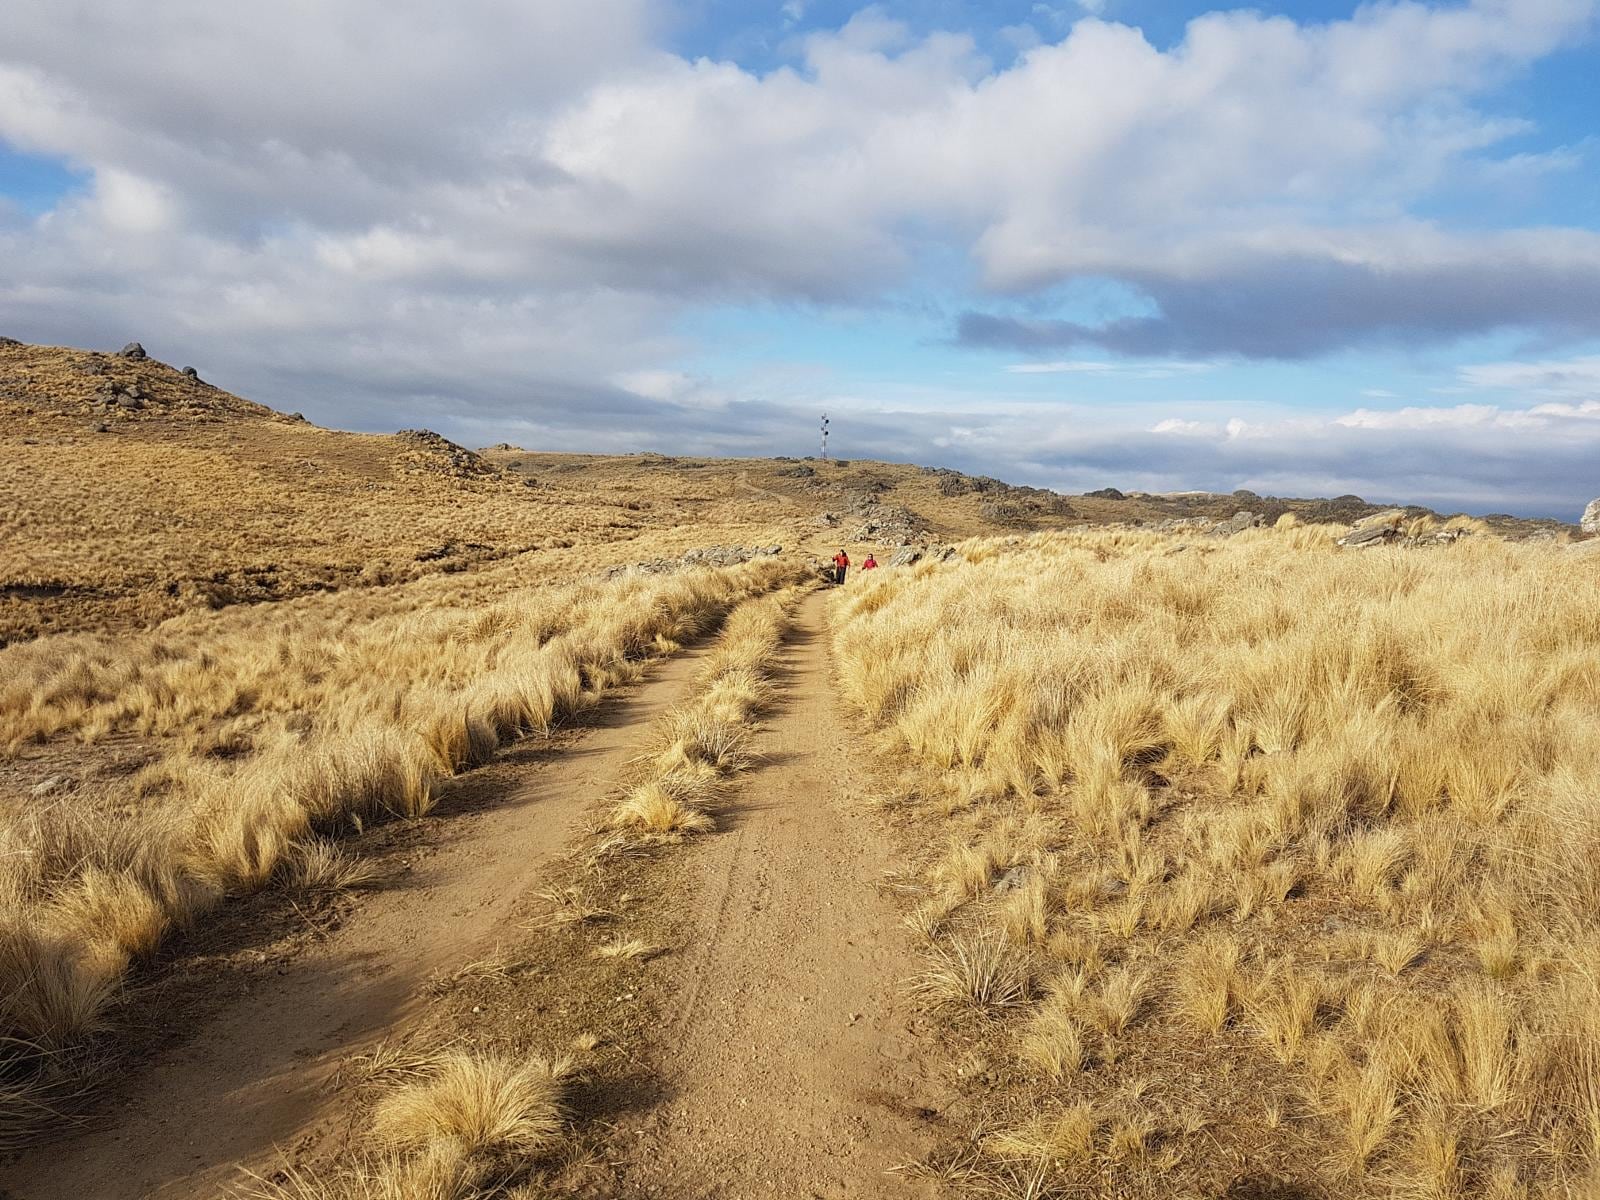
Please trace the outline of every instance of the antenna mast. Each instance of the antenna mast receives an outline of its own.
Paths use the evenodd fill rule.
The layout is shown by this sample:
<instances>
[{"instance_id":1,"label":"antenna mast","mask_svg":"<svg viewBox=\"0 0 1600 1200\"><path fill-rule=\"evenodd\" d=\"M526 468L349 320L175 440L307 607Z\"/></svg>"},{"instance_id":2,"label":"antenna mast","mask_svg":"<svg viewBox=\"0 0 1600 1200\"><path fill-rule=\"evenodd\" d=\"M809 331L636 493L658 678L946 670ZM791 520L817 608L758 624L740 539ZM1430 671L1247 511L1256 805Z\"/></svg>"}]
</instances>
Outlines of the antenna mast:
<instances>
[{"instance_id":1,"label":"antenna mast","mask_svg":"<svg viewBox=\"0 0 1600 1200\"><path fill-rule=\"evenodd\" d=\"M829 420L827 414L823 413L821 420L821 461L827 461L828 453L827 451L829 430Z\"/></svg>"}]
</instances>

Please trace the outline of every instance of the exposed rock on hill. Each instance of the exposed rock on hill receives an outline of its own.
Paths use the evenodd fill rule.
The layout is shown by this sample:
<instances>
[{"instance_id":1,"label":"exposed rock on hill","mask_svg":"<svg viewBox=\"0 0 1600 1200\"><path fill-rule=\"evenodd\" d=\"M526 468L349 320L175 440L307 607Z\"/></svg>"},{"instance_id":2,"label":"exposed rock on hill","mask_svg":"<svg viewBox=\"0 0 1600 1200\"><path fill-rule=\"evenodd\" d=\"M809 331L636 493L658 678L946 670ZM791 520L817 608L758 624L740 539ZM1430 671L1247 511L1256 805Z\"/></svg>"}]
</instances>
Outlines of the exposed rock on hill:
<instances>
[{"instance_id":1,"label":"exposed rock on hill","mask_svg":"<svg viewBox=\"0 0 1600 1200\"><path fill-rule=\"evenodd\" d=\"M1580 527L1583 532L1590 534L1600 534L1600 497L1589 503L1584 512L1580 521Z\"/></svg>"},{"instance_id":2,"label":"exposed rock on hill","mask_svg":"<svg viewBox=\"0 0 1600 1200\"><path fill-rule=\"evenodd\" d=\"M402 458L411 465L406 470L447 475L457 478L475 478L500 474L499 470L484 460L480 455L457 444L432 431L424 429L407 429L396 432L396 438L409 447Z\"/></svg>"},{"instance_id":3,"label":"exposed rock on hill","mask_svg":"<svg viewBox=\"0 0 1600 1200\"><path fill-rule=\"evenodd\" d=\"M712 546L692 549L676 558L658 558L610 568L605 575L609 578L630 571L647 574L666 574L685 568L736 565L762 556L776 556L782 552L782 545L773 544L765 546Z\"/></svg>"}]
</instances>

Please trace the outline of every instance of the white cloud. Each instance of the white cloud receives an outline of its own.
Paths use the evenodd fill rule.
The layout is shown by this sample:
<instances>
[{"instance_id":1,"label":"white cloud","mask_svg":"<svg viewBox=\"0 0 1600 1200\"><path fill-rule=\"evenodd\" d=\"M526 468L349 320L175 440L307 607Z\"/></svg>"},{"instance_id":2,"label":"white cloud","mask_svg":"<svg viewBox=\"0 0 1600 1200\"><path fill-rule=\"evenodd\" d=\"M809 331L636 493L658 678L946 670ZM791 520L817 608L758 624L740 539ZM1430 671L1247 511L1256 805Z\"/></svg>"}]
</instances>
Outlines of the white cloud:
<instances>
[{"instance_id":1,"label":"white cloud","mask_svg":"<svg viewBox=\"0 0 1600 1200\"><path fill-rule=\"evenodd\" d=\"M1054 350L1019 371L1160 376L1196 372L1239 355L1311 355L1382 335L1424 341L1516 324L1557 342L1600 330L1600 235L1561 227L1462 234L1414 215L1452 175L1525 126L1492 111L1502 81L1592 28L1595 0L1473 0L1459 5L1381 4L1321 25L1241 11L1199 17L1179 44L1161 50L1130 27L1051 6L1050 38L998 69L962 34L917 36L879 9L799 40L798 62L764 74L662 51L651 0L461 0L445 19L421 0L256 5L100 0L90 21L54 0L12 0L0 49L0 138L31 152L61 156L89 173L89 188L43 218L0 217L0 326L38 340L115 345L136 336L249 391L329 420L391 426L429 419L471 429L514 420L614 440L643 427L651 404L705 415L694 436L727 445L790 420L775 408L738 407L725 383L682 375L682 316L698 304L809 301L870 306L942 254L966 255L987 289L1025 293L1084 276L1120 280L1151 314L1093 326L981 317L964 325L968 340ZM1589 421L1593 359L1463 367L1462 386L1536 396L1572 411L1516 409L1543 429ZM939 437L989 447L997 464L1030 439L1006 415L973 414ZM1395 433L1402 418L1352 414L1316 436ZM1233 446L1282 438L1236 420L1210 435ZM1528 176L1547 164L1511 160L1506 171Z\"/></svg>"},{"instance_id":2,"label":"white cloud","mask_svg":"<svg viewBox=\"0 0 1600 1200\"><path fill-rule=\"evenodd\" d=\"M1464 366L1460 368L1458 374L1463 383L1469 388L1503 390L1533 395L1568 396L1600 396L1600 355L1564 359L1526 362L1510 361Z\"/></svg>"},{"instance_id":3,"label":"white cloud","mask_svg":"<svg viewBox=\"0 0 1600 1200\"><path fill-rule=\"evenodd\" d=\"M1087 360L1060 360L1056 361L1011 364L1004 369L1010 374L1063 374L1120 375L1151 379L1197 374L1218 369L1222 364L1213 362L1161 361L1107 362Z\"/></svg>"},{"instance_id":4,"label":"white cloud","mask_svg":"<svg viewBox=\"0 0 1600 1200\"><path fill-rule=\"evenodd\" d=\"M1158 422L1151 428L1151 432L1161 434L1171 434L1191 436L1216 435L1218 428L1215 423L1175 418L1168 418Z\"/></svg>"}]
</instances>

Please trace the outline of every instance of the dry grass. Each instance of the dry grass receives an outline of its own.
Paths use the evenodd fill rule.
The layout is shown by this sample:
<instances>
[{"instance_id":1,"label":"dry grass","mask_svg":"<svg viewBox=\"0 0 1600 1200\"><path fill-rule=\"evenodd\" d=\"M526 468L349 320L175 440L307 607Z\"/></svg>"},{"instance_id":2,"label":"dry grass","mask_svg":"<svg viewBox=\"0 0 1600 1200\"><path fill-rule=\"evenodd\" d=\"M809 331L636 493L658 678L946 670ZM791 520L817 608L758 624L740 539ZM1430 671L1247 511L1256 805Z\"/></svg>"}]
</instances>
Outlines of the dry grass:
<instances>
[{"instance_id":1,"label":"dry grass","mask_svg":"<svg viewBox=\"0 0 1600 1200\"><path fill-rule=\"evenodd\" d=\"M876 731L886 752L922 770L918 811L947 849L928 862L915 925L929 941L941 997L983 995L989 973L970 970L973 948L1001 945L1050 980L1027 1020L989 1035L1030 1069L995 1106L1036 1104L1058 1086L1109 1113L1118 1087L1134 1083L1208 1129L1210 1139L1166 1150L1133 1112L1091 1151L1091 1167L1052 1166L1046 1184L1080 1186L1109 1164L1207 1190L1228 1187L1228 1154L1279 1164L1307 1186L1355 1195L1583 1195L1600 1171L1600 984L1600 723L1600 582L1559 546L1505 544L1481 534L1439 549L1337 550L1331 528L1286 522L1174 556L1161 535L1113 530L964 544L956 561L886 572L833 599L840 690ZM1037 1122L990 1150L1009 1155L1041 1142ZM1215 1063L1215 1079L1196 1095L1194 1063ZM996 884L1017 863L1029 864L1025 887Z\"/></svg>"},{"instance_id":2,"label":"dry grass","mask_svg":"<svg viewBox=\"0 0 1600 1200\"><path fill-rule=\"evenodd\" d=\"M49 640L3 651L10 673L0 678L0 742L171 735L175 744L159 764L135 777L130 794L12 809L0 823L0 1033L13 1047L70 1047L101 1028L126 972L172 929L200 922L223 898L282 879L293 887L325 895L372 882L369 869L325 837L383 816L418 817L433 809L442 779L485 760L504 742L538 732L591 706L609 688L634 676L637 661L656 652L657 638L688 639L712 626L742 601L788 581L795 567L767 559L734 567L657 577L638 575L505 596L488 612L467 602L362 620L352 613L304 624L281 618L269 634L247 620L224 634L168 631L91 646L82 639ZM222 720L252 748L221 759L195 755L183 733ZM153 779L154 790L140 795L138 781Z\"/></svg>"},{"instance_id":3,"label":"dry grass","mask_svg":"<svg viewBox=\"0 0 1600 1200\"><path fill-rule=\"evenodd\" d=\"M380 1101L374 1112L372 1137L387 1148L403 1151L423 1150L441 1144L452 1144L469 1156L503 1159L530 1158L549 1148L559 1135L563 1120L559 1103L563 1079L571 1073L570 1063L539 1060L516 1062L480 1055L457 1054L446 1056L428 1078L402 1086Z\"/></svg>"},{"instance_id":4,"label":"dry grass","mask_svg":"<svg viewBox=\"0 0 1600 1200\"><path fill-rule=\"evenodd\" d=\"M574 1068L568 1060L515 1059L480 1053L451 1053L422 1057L380 1050L372 1056L370 1078L389 1083L372 1111L363 1151L321 1172L288 1166L270 1179L254 1176L232 1194L252 1200L476 1200L506 1193L503 1187L526 1173L562 1141L565 1124L561 1097Z\"/></svg>"},{"instance_id":5,"label":"dry grass","mask_svg":"<svg viewBox=\"0 0 1600 1200\"><path fill-rule=\"evenodd\" d=\"M713 813L725 793L731 776L749 766L750 721L772 701L773 689L770 677L799 591L793 588L745 602L732 612L700 675L693 698L657 721L639 782L611 808L610 823L625 834L648 838L671 839L716 828Z\"/></svg>"}]
</instances>

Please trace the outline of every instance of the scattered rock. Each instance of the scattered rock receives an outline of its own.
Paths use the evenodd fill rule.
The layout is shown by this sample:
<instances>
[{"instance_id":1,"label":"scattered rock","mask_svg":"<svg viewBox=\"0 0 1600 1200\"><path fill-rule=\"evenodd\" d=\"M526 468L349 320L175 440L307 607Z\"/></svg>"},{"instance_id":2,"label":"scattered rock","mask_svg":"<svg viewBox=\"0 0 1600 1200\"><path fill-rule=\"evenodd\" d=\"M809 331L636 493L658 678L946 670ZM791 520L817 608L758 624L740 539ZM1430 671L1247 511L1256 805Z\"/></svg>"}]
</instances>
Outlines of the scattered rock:
<instances>
[{"instance_id":1,"label":"scattered rock","mask_svg":"<svg viewBox=\"0 0 1600 1200\"><path fill-rule=\"evenodd\" d=\"M117 406L126 410L140 410L144 408L145 404L143 400L130 394L118 396L116 402Z\"/></svg>"},{"instance_id":2,"label":"scattered rock","mask_svg":"<svg viewBox=\"0 0 1600 1200\"><path fill-rule=\"evenodd\" d=\"M65 787L67 780L61 776L53 776L33 786L29 791L29 795L34 798L42 798L60 790Z\"/></svg>"},{"instance_id":3,"label":"scattered rock","mask_svg":"<svg viewBox=\"0 0 1600 1200\"><path fill-rule=\"evenodd\" d=\"M13 338L0 336L0 346L7 347L19 347L25 344Z\"/></svg>"},{"instance_id":4,"label":"scattered rock","mask_svg":"<svg viewBox=\"0 0 1600 1200\"><path fill-rule=\"evenodd\" d=\"M126 394L130 397L137 400L141 400L145 398L145 394L142 389L137 383L126 387Z\"/></svg>"},{"instance_id":5,"label":"scattered rock","mask_svg":"<svg viewBox=\"0 0 1600 1200\"><path fill-rule=\"evenodd\" d=\"M192 366L186 366L182 368L181 373L188 378L198 380L199 376L197 370Z\"/></svg>"},{"instance_id":6,"label":"scattered rock","mask_svg":"<svg viewBox=\"0 0 1600 1200\"><path fill-rule=\"evenodd\" d=\"M668 574L687 567L732 566L763 556L774 556L782 553L782 546L774 544L762 547L726 546L712 546L692 549L677 558L660 558L623 566L612 567L605 573L608 579L631 571L646 574Z\"/></svg>"},{"instance_id":7,"label":"scattered rock","mask_svg":"<svg viewBox=\"0 0 1600 1200\"><path fill-rule=\"evenodd\" d=\"M147 360L147 353L139 342L129 342L118 352L118 356L122 358L137 361Z\"/></svg>"},{"instance_id":8,"label":"scattered rock","mask_svg":"<svg viewBox=\"0 0 1600 1200\"><path fill-rule=\"evenodd\" d=\"M839 519L833 512L824 512L819 514L816 519L817 523L826 526L835 526L839 523Z\"/></svg>"},{"instance_id":9,"label":"scattered rock","mask_svg":"<svg viewBox=\"0 0 1600 1200\"><path fill-rule=\"evenodd\" d=\"M776 474L786 477L805 478L814 477L816 473L813 467L801 464L779 470Z\"/></svg>"},{"instance_id":10,"label":"scattered rock","mask_svg":"<svg viewBox=\"0 0 1600 1200\"><path fill-rule=\"evenodd\" d=\"M110 432L110 425L103 421L93 423L90 430L95 433L106 433Z\"/></svg>"},{"instance_id":11,"label":"scattered rock","mask_svg":"<svg viewBox=\"0 0 1600 1200\"><path fill-rule=\"evenodd\" d=\"M1586 534L1600 534L1600 497L1588 504L1580 520L1580 529Z\"/></svg>"}]
</instances>

